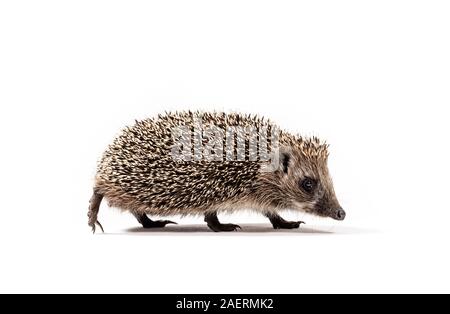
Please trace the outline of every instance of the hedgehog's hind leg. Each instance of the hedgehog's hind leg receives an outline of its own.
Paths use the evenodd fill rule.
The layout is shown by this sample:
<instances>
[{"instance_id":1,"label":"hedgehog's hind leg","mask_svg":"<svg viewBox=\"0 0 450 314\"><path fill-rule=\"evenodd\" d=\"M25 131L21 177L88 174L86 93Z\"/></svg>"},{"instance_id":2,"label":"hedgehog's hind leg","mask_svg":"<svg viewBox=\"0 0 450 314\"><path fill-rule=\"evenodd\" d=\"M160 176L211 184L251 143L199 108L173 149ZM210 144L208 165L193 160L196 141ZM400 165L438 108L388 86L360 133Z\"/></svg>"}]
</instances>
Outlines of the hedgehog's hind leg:
<instances>
[{"instance_id":1,"label":"hedgehog's hind leg","mask_svg":"<svg viewBox=\"0 0 450 314\"><path fill-rule=\"evenodd\" d=\"M264 215L269 219L272 224L274 229L292 229L299 228L301 224L305 224L304 223L303 221L287 221L277 214L272 212L268 213Z\"/></svg>"},{"instance_id":2,"label":"hedgehog's hind leg","mask_svg":"<svg viewBox=\"0 0 450 314\"><path fill-rule=\"evenodd\" d=\"M219 222L216 211L211 213L206 213L205 216L204 220L207 224L210 229L216 232L225 231L235 231L242 228L238 225L232 224L223 224Z\"/></svg>"},{"instance_id":3,"label":"hedgehog's hind leg","mask_svg":"<svg viewBox=\"0 0 450 314\"><path fill-rule=\"evenodd\" d=\"M96 189L94 188L93 194L90 200L88 215L89 220L88 224L92 229L93 233L95 233L96 227L97 224L103 232L104 232L104 230L97 218L100 206L104 196Z\"/></svg>"},{"instance_id":4,"label":"hedgehog's hind leg","mask_svg":"<svg viewBox=\"0 0 450 314\"><path fill-rule=\"evenodd\" d=\"M164 227L168 224L177 224L177 223L172 221L166 220L162 220L154 221L149 218L148 217L146 214L134 213L133 214L138 221L143 227L144 228L160 228Z\"/></svg>"}]
</instances>

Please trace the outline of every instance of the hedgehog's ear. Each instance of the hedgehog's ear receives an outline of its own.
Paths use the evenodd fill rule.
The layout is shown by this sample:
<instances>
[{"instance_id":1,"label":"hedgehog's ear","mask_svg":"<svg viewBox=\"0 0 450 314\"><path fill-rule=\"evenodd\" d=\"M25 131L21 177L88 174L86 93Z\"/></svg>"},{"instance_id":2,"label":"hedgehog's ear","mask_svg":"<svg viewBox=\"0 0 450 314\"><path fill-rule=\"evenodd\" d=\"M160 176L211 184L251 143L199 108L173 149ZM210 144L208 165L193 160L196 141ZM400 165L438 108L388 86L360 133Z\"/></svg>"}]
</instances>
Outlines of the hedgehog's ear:
<instances>
[{"instance_id":1,"label":"hedgehog's ear","mask_svg":"<svg viewBox=\"0 0 450 314\"><path fill-rule=\"evenodd\" d=\"M291 159L291 154L288 150L284 149L280 149L279 154L279 168L283 173L287 174L288 172L289 167Z\"/></svg>"},{"instance_id":2,"label":"hedgehog's ear","mask_svg":"<svg viewBox=\"0 0 450 314\"><path fill-rule=\"evenodd\" d=\"M286 174L289 172L290 165L292 162L292 153L290 149L285 147L274 147L270 154L270 163L263 163L262 172L276 172Z\"/></svg>"}]
</instances>

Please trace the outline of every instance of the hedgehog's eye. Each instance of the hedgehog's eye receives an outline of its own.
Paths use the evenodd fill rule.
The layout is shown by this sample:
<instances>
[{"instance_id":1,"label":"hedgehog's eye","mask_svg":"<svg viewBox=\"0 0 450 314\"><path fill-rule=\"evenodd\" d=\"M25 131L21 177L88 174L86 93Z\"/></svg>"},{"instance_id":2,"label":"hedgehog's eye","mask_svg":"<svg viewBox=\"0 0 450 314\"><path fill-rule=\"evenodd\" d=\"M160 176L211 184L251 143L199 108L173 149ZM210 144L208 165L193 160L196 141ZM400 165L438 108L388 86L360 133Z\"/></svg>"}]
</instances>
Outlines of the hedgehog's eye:
<instances>
[{"instance_id":1,"label":"hedgehog's eye","mask_svg":"<svg viewBox=\"0 0 450 314\"><path fill-rule=\"evenodd\" d=\"M300 186L304 191L308 193L312 193L315 189L317 184L316 180L308 177L300 181Z\"/></svg>"}]
</instances>

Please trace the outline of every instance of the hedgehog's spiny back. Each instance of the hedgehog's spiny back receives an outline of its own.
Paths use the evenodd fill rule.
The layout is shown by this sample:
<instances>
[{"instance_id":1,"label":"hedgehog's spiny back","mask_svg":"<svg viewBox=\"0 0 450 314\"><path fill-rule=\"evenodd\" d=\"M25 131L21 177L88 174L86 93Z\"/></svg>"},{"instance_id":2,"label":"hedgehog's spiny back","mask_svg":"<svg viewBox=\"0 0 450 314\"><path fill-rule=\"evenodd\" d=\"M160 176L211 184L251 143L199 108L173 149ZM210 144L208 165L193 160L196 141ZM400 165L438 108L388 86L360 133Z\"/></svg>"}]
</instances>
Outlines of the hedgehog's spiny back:
<instances>
[{"instance_id":1,"label":"hedgehog's spiny back","mask_svg":"<svg viewBox=\"0 0 450 314\"><path fill-rule=\"evenodd\" d=\"M193 207L204 208L223 202L236 200L251 192L252 185L260 170L260 163L256 161L176 161L172 158L171 151L174 143L172 137L172 130L177 127L187 126L192 127L195 122L201 121L203 126L213 126L224 129L229 126L262 127L272 127L269 122L259 117L246 115L217 113L200 113L182 112L170 114L161 115L156 118L136 122L134 126L126 128L107 149L98 167L97 186L110 200L113 205L135 210L147 207L162 210L176 210L180 213Z\"/></svg>"}]
</instances>

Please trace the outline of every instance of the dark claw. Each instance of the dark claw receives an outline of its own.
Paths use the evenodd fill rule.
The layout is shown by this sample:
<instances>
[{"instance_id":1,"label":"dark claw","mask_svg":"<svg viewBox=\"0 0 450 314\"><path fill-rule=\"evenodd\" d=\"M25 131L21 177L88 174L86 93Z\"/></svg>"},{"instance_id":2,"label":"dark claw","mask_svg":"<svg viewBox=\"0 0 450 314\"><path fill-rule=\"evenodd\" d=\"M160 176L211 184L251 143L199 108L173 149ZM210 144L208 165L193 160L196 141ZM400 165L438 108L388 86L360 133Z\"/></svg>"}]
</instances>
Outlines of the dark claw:
<instances>
[{"instance_id":1,"label":"dark claw","mask_svg":"<svg viewBox=\"0 0 450 314\"><path fill-rule=\"evenodd\" d=\"M164 227L168 224L177 224L177 223L172 221L166 220L160 220L156 221L147 221L143 223L143 227L146 228L160 228Z\"/></svg>"},{"instance_id":2,"label":"dark claw","mask_svg":"<svg viewBox=\"0 0 450 314\"><path fill-rule=\"evenodd\" d=\"M231 229L231 231L238 231L238 229L242 230L242 229L239 225L233 224L225 224L225 226L228 226L226 227ZM227 231L226 229L225 231Z\"/></svg>"},{"instance_id":3,"label":"dark claw","mask_svg":"<svg viewBox=\"0 0 450 314\"><path fill-rule=\"evenodd\" d=\"M104 232L104 230L100 222L98 220L96 223L100 228L102 232L103 234ZM95 231L95 224L94 226L94 233Z\"/></svg>"}]
</instances>

